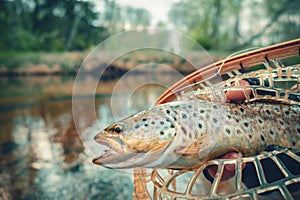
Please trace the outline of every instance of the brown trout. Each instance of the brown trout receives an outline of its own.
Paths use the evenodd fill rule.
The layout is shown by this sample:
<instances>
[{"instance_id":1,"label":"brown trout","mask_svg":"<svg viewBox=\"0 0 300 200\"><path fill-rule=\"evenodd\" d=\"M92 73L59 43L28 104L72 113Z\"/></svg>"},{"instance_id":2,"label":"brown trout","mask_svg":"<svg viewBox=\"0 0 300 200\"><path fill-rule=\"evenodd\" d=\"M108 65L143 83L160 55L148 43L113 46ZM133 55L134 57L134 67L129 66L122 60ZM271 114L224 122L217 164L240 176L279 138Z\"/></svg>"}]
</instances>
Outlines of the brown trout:
<instances>
[{"instance_id":1,"label":"brown trout","mask_svg":"<svg viewBox=\"0 0 300 200\"><path fill-rule=\"evenodd\" d=\"M122 120L110 126L95 136L95 141L108 147L100 157L93 159L93 163L111 168L130 168L135 167L179 169L186 168L196 168L206 161L217 157L231 151L236 151L240 152L245 156L255 155L262 151L269 145L273 145L300 150L300 105L290 105L273 102L253 102L245 104L237 104L218 102L213 102L197 99L199 100L181 101L176 101L152 107Z\"/></svg>"}]
</instances>

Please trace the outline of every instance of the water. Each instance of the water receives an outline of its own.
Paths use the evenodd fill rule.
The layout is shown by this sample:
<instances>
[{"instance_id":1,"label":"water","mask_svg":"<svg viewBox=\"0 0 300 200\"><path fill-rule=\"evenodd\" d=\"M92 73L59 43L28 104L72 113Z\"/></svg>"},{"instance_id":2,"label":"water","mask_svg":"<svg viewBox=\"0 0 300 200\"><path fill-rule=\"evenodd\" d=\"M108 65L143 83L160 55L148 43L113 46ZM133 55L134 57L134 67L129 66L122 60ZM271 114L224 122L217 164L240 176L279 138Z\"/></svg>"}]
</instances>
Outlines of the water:
<instances>
[{"instance_id":1,"label":"water","mask_svg":"<svg viewBox=\"0 0 300 200\"><path fill-rule=\"evenodd\" d=\"M23 77L9 78L1 77L0 82L0 176L0 199L131 199L133 187L130 173L106 169L91 162L93 156L83 144L77 133L72 114L72 90L75 77L46 76L42 77ZM114 120L111 114L110 96L116 81L99 82L96 95L95 106L100 124L104 125ZM153 84L141 87L130 97L134 100L129 108L129 112L135 112L151 105L160 94L164 91L164 87ZM82 118L84 127L88 128L95 124L94 118ZM175 81L179 78L164 74L161 78ZM89 82L93 78L89 77L82 81L83 86ZM92 97L86 94L82 99L83 106L85 100Z\"/></svg>"}]
</instances>

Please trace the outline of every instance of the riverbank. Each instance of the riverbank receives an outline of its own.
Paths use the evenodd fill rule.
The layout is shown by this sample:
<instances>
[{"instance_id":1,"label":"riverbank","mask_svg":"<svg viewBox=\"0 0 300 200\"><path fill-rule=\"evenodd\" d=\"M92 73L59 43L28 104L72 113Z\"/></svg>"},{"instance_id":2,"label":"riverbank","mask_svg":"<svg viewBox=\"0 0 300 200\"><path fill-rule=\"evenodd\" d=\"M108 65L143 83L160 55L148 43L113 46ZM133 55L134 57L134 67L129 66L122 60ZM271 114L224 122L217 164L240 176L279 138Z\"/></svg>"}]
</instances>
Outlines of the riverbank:
<instances>
[{"instance_id":1,"label":"riverbank","mask_svg":"<svg viewBox=\"0 0 300 200\"><path fill-rule=\"evenodd\" d=\"M87 50L82 52L0 52L0 76L26 76L61 75L75 75L82 64L82 63L89 53ZM105 71L105 75L110 76L116 76L121 75L139 65L147 64L151 63L153 69L157 70L157 65L165 66L169 66L181 73L186 74L195 70L195 69L188 60L196 60L200 57L195 53L192 53L187 60L178 56L167 52L161 52L150 50L144 50L146 51L132 52L121 56L108 65L111 66ZM93 74L102 67L109 64L107 63L101 63L101 58L97 58L98 62L96 66L92 61L87 60L85 69L87 73ZM225 53L219 53L215 52L211 53L213 62L226 56ZM104 57L110 55L103 55ZM201 64L202 63L195 63L201 65Z\"/></svg>"},{"instance_id":2,"label":"riverbank","mask_svg":"<svg viewBox=\"0 0 300 200\"><path fill-rule=\"evenodd\" d=\"M5 76L16 76L39 75L53 75L74 74L79 68L81 64L83 59L84 59L88 52L0 52L0 75Z\"/></svg>"}]
</instances>

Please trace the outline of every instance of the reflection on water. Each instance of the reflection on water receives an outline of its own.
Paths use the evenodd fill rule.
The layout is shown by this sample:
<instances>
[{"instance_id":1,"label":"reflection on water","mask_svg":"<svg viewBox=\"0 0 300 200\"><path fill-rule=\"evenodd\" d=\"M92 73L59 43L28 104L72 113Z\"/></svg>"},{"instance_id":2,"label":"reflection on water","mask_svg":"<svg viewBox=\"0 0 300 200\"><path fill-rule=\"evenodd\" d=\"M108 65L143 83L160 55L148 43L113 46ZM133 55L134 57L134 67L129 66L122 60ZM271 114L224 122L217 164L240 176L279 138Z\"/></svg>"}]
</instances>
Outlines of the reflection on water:
<instances>
[{"instance_id":1,"label":"reflection on water","mask_svg":"<svg viewBox=\"0 0 300 200\"><path fill-rule=\"evenodd\" d=\"M73 119L72 110L72 89L75 77L66 77L51 76L47 77L0 78L0 142L1 146L0 153L0 199L116 199L131 199L132 188L132 181L127 173L105 169L91 163L92 156L87 153L77 133ZM113 121L110 108L110 93L115 85L114 81L100 82L101 87L97 88L96 101L96 109L100 125L105 126ZM132 97L139 100L132 103L131 112L148 107L163 92L164 88L153 85L139 89ZM96 123L87 117L83 119L86 128ZM82 103L88 98L92 98L91 94L83 94ZM82 81L83 93L85 85L90 81L88 77ZM172 77L163 75L167 78L176 80Z\"/></svg>"}]
</instances>

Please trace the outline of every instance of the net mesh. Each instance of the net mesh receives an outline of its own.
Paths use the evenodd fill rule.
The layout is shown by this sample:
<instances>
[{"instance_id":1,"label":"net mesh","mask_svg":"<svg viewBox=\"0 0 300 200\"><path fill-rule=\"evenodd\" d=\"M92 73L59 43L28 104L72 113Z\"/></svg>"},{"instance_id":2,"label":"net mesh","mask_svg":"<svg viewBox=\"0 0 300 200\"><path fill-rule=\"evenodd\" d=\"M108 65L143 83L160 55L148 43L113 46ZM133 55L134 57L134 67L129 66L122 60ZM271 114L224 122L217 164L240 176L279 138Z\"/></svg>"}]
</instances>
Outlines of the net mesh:
<instances>
[{"instance_id":1,"label":"net mesh","mask_svg":"<svg viewBox=\"0 0 300 200\"><path fill-rule=\"evenodd\" d=\"M267 198L292 199L296 199L300 197L300 193L299 189L300 183L300 157L298 152L298 154L287 149L282 150L275 150L271 152L263 152L258 155L250 157L246 157L239 159L222 159L209 161L197 169L191 170L183 170L177 171L171 170L154 170L150 178L154 184L154 199L164 200L165 199L228 199L262 199ZM224 171L224 167L230 164L235 164L236 168L236 174L231 179L224 181L220 181ZM217 172L214 178L211 182L204 178L203 174L203 170L211 166L217 166ZM242 166L246 166L243 170ZM272 168L271 173L269 168Z\"/></svg>"}]
</instances>

